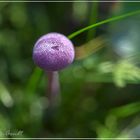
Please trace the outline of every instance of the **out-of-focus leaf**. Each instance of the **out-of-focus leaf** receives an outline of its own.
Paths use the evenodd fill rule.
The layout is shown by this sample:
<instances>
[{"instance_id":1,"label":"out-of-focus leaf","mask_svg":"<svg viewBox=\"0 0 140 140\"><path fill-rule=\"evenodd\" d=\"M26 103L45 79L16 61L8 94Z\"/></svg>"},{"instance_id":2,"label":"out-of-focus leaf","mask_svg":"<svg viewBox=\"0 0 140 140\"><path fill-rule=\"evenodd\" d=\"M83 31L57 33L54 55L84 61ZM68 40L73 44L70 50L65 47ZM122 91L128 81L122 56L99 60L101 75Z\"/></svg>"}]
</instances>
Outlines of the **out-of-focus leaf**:
<instances>
[{"instance_id":1,"label":"out-of-focus leaf","mask_svg":"<svg viewBox=\"0 0 140 140\"><path fill-rule=\"evenodd\" d=\"M116 137L118 132L115 131L118 129L113 130L115 129L110 129L105 126L101 124L98 124L97 127L96 132L97 130L97 137L103 139L101 138L113 138L111 137L115 138ZM114 139L110 139L112 140Z\"/></svg>"},{"instance_id":2,"label":"out-of-focus leaf","mask_svg":"<svg viewBox=\"0 0 140 140\"><path fill-rule=\"evenodd\" d=\"M43 74L42 70L37 67L36 67L30 77L26 88L26 91L29 95L30 94L34 93L39 83L39 79L40 79L42 74Z\"/></svg>"},{"instance_id":3,"label":"out-of-focus leaf","mask_svg":"<svg viewBox=\"0 0 140 140\"><path fill-rule=\"evenodd\" d=\"M140 80L140 69L138 67L131 63L125 60L121 60L123 61L119 61L114 67L113 76L115 84L120 87L124 87L127 83L129 81L135 82Z\"/></svg>"},{"instance_id":4,"label":"out-of-focus leaf","mask_svg":"<svg viewBox=\"0 0 140 140\"><path fill-rule=\"evenodd\" d=\"M106 39L103 37L98 37L90 41L85 44L82 45L78 47L75 47L75 55L76 55L75 59L80 60L78 59L82 59L94 53L105 46L106 42Z\"/></svg>"},{"instance_id":5,"label":"out-of-focus leaf","mask_svg":"<svg viewBox=\"0 0 140 140\"><path fill-rule=\"evenodd\" d=\"M9 11L8 11L10 16L9 16L11 21L15 27L20 27L18 28L25 26L27 20L27 16L26 11L25 3L22 3L18 4L20 3L17 4L13 3L9 9Z\"/></svg>"},{"instance_id":6,"label":"out-of-focus leaf","mask_svg":"<svg viewBox=\"0 0 140 140\"><path fill-rule=\"evenodd\" d=\"M0 83L0 98L1 102L5 105L3 106L9 107L13 106L14 101L13 100L9 92L5 86L1 81Z\"/></svg>"},{"instance_id":7,"label":"out-of-focus leaf","mask_svg":"<svg viewBox=\"0 0 140 140\"><path fill-rule=\"evenodd\" d=\"M113 71L114 65L112 62L108 61L106 62L102 62L104 63L99 64L98 68L99 72L104 73L109 73Z\"/></svg>"},{"instance_id":8,"label":"out-of-focus leaf","mask_svg":"<svg viewBox=\"0 0 140 140\"><path fill-rule=\"evenodd\" d=\"M91 3L91 4L89 8L90 9L89 12L90 10L89 15L90 13L89 18L89 25L93 23L96 23L97 22L98 10L99 12L98 7L99 9L99 3L98 2L95 2ZM96 29L92 29L88 31L87 36L87 41L88 41L95 36L96 32Z\"/></svg>"},{"instance_id":9,"label":"out-of-focus leaf","mask_svg":"<svg viewBox=\"0 0 140 140\"><path fill-rule=\"evenodd\" d=\"M88 10L88 4L85 0L84 4L83 2L81 3L75 3L77 2L73 3L73 15L74 17L77 22L81 22L85 20L86 18L86 17Z\"/></svg>"},{"instance_id":10,"label":"out-of-focus leaf","mask_svg":"<svg viewBox=\"0 0 140 140\"><path fill-rule=\"evenodd\" d=\"M140 112L140 102L135 102L137 103L133 103L122 106L115 108L113 108L110 112L110 114L112 114L119 118L124 118L137 113Z\"/></svg>"},{"instance_id":11,"label":"out-of-focus leaf","mask_svg":"<svg viewBox=\"0 0 140 140\"><path fill-rule=\"evenodd\" d=\"M116 63L110 62L112 61L103 62L97 66L97 69L100 74L101 75L102 75L101 77L103 77L108 74L110 74L111 77L109 79L109 77L104 81L108 82L106 81L110 82L108 81L112 82L111 81L115 83L118 87L124 87L126 84L131 83L139 83L140 81L140 69L135 65L126 60L121 60ZM100 78L103 79L105 78ZM97 76L99 77L101 76Z\"/></svg>"}]
</instances>

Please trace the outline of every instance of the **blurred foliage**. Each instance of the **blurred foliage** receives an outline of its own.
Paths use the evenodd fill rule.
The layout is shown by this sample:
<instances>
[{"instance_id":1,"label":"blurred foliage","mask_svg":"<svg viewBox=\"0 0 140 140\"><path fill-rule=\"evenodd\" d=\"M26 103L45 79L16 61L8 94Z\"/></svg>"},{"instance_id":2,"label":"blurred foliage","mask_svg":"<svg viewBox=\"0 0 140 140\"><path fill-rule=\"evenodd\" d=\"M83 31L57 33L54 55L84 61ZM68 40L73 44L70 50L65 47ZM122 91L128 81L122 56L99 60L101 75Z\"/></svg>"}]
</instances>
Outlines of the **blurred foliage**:
<instances>
[{"instance_id":1,"label":"blurred foliage","mask_svg":"<svg viewBox=\"0 0 140 140\"><path fill-rule=\"evenodd\" d=\"M47 87L47 76L39 68L35 68L32 59L32 49L34 44L38 37L49 32L60 32L67 35L94 22L103 20L113 15L119 15L131 11L140 9L140 3L121 3L117 2L107 3L75 3L77 2L69 3L14 3L2 2L0 6L0 79L0 137L95 137L100 138L123 137L127 138L132 137L140 137L139 133L140 129L140 81L140 71L139 64L140 60L139 41L139 26L140 16L133 16L115 23L111 23L101 26L95 30L91 30L86 33L81 34L72 40L75 45L76 55L76 60L72 65L64 70L60 71L61 94L62 98L61 103L57 108L48 108L48 99L46 95ZM4 134L8 131L14 132L22 130L23 134L13 136Z\"/></svg>"}]
</instances>

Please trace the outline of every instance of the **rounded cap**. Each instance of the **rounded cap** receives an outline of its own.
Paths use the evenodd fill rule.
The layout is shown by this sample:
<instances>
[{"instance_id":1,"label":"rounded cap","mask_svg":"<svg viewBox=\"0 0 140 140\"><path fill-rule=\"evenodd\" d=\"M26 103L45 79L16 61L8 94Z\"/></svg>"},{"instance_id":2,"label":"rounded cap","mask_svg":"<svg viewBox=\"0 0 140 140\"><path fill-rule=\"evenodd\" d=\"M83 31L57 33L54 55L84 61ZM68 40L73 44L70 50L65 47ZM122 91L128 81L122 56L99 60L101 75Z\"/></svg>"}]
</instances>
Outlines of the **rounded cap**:
<instances>
[{"instance_id":1,"label":"rounded cap","mask_svg":"<svg viewBox=\"0 0 140 140\"><path fill-rule=\"evenodd\" d=\"M65 36L61 34L57 33L49 33L39 38L37 42L35 44L33 50L33 59L36 65L45 70L46 71L57 71L62 69L66 67L73 62L75 53L74 52L74 48L72 42Z\"/></svg>"}]
</instances>

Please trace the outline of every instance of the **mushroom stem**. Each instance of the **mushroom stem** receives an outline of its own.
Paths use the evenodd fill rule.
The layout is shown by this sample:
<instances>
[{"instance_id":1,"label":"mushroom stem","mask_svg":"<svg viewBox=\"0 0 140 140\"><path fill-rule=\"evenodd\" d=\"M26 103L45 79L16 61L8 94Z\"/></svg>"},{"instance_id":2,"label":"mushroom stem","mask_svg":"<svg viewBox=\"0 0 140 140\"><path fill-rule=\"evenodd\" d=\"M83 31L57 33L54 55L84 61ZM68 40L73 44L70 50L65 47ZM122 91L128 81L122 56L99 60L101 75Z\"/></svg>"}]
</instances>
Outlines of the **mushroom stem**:
<instances>
[{"instance_id":1,"label":"mushroom stem","mask_svg":"<svg viewBox=\"0 0 140 140\"><path fill-rule=\"evenodd\" d=\"M59 96L60 91L59 76L59 75L58 71L51 71L47 72L48 76L48 92L49 106L54 106L59 104L60 98L60 94Z\"/></svg>"}]
</instances>

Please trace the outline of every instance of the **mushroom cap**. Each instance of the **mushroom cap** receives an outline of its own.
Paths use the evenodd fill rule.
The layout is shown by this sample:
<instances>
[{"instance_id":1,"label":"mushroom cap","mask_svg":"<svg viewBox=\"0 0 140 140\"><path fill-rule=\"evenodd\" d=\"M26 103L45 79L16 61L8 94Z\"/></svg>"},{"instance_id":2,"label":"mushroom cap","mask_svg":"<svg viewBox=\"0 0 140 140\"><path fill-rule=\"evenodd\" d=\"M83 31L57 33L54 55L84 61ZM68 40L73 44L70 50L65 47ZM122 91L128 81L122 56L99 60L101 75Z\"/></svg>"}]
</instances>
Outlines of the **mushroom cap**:
<instances>
[{"instance_id":1,"label":"mushroom cap","mask_svg":"<svg viewBox=\"0 0 140 140\"><path fill-rule=\"evenodd\" d=\"M38 39L34 46L33 51L33 59L35 64L41 68L46 71L57 71L62 69L66 67L73 62L75 54L74 49L74 47L71 41L65 36L59 33L49 33L45 35L44 35Z\"/></svg>"}]
</instances>

